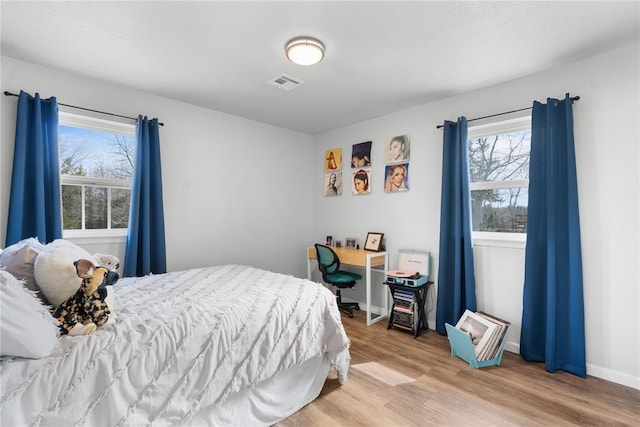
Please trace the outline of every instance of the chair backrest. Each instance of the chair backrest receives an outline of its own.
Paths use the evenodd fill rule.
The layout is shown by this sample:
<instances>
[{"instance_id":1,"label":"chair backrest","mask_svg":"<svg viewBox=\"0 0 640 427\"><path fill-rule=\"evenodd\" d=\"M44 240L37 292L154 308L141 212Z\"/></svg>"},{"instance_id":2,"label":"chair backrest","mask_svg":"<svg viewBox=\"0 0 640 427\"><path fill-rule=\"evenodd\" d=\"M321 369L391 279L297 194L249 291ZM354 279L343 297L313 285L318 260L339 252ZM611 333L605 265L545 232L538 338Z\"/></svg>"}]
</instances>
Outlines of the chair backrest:
<instances>
[{"instance_id":1,"label":"chair backrest","mask_svg":"<svg viewBox=\"0 0 640 427\"><path fill-rule=\"evenodd\" d=\"M319 269L322 273L326 282L325 274L332 274L340 269L340 261L337 255L331 247L319 244L315 244L317 258Z\"/></svg>"}]
</instances>

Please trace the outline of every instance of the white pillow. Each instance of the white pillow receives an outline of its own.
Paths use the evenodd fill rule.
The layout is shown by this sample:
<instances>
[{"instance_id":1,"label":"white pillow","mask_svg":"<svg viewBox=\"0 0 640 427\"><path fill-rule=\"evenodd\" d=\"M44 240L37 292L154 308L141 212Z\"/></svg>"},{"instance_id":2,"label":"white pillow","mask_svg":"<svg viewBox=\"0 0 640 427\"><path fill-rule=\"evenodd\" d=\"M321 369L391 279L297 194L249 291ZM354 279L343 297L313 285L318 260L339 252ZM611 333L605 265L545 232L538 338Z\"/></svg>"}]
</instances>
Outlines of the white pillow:
<instances>
[{"instance_id":1,"label":"white pillow","mask_svg":"<svg viewBox=\"0 0 640 427\"><path fill-rule=\"evenodd\" d=\"M41 299L43 303L48 304L48 302L40 291L34 276L34 263L37 256L45 246L35 238L28 238L7 247L0 255L0 269L6 270L18 279L23 280L28 289L36 292Z\"/></svg>"},{"instance_id":2,"label":"white pillow","mask_svg":"<svg viewBox=\"0 0 640 427\"><path fill-rule=\"evenodd\" d=\"M59 335L59 329L57 321L35 295L25 287L24 283L6 271L0 270L0 356L6 356L30 358L34 359L48 356L52 351Z\"/></svg>"}]
</instances>

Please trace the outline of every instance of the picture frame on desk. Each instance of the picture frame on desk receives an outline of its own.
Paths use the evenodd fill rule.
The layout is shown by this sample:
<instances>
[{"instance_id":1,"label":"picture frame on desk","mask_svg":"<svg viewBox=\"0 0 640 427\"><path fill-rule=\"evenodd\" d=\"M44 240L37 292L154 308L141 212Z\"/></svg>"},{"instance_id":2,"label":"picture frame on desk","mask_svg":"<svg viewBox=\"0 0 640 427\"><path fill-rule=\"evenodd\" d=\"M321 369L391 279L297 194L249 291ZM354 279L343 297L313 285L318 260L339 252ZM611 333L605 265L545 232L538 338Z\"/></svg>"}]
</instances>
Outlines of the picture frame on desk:
<instances>
[{"instance_id":1,"label":"picture frame on desk","mask_svg":"<svg viewBox=\"0 0 640 427\"><path fill-rule=\"evenodd\" d=\"M358 244L357 242L358 242L356 238L345 238L345 247L347 248L351 248L356 249L356 248Z\"/></svg>"},{"instance_id":2,"label":"picture frame on desk","mask_svg":"<svg viewBox=\"0 0 640 427\"><path fill-rule=\"evenodd\" d=\"M364 250L366 250L378 252L382 250L382 242L384 233L368 232L365 242L364 246Z\"/></svg>"}]
</instances>

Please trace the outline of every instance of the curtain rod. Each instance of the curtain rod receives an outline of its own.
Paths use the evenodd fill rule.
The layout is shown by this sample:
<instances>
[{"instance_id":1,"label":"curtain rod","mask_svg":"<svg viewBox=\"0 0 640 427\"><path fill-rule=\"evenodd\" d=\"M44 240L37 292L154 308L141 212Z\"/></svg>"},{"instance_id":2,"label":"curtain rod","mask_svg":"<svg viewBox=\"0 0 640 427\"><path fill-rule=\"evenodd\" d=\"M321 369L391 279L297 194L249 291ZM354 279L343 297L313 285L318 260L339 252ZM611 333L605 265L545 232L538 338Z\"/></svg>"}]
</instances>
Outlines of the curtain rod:
<instances>
[{"instance_id":1,"label":"curtain rod","mask_svg":"<svg viewBox=\"0 0 640 427\"><path fill-rule=\"evenodd\" d=\"M106 112L98 110L91 109L58 102L58 105L82 110L87 111L98 113L111 116L129 119L137 122L137 118ZM12 93L8 91L4 91L4 96L10 96L19 97L19 95ZM161 122L157 123L161 126L164 126L164 123Z\"/></svg>"},{"instance_id":2,"label":"curtain rod","mask_svg":"<svg viewBox=\"0 0 640 427\"><path fill-rule=\"evenodd\" d=\"M526 107L528 108L523 108L509 111L501 113L494 114L481 117L474 118L472 119L468 119L467 122L489 118L495 117L527 110L530 110L534 107ZM574 96L576 97L572 97L569 99L573 102L572 103L575 101L580 100L580 96ZM444 125L437 125L436 127L437 129L441 129Z\"/></svg>"}]
</instances>

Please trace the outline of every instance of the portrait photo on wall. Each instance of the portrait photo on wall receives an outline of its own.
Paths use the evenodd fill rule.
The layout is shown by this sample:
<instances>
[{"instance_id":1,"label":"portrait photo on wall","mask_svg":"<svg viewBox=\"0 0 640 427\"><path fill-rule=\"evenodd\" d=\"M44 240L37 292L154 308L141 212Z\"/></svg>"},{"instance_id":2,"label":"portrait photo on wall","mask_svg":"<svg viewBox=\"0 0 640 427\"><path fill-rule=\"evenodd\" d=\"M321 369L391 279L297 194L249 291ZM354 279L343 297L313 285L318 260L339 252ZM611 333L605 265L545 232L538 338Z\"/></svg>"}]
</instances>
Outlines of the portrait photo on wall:
<instances>
[{"instance_id":1,"label":"portrait photo on wall","mask_svg":"<svg viewBox=\"0 0 640 427\"><path fill-rule=\"evenodd\" d=\"M385 176L384 191L388 193L393 192L409 191L409 163L404 163L402 164L397 164L387 165L385 168Z\"/></svg>"},{"instance_id":2,"label":"portrait photo on wall","mask_svg":"<svg viewBox=\"0 0 640 427\"><path fill-rule=\"evenodd\" d=\"M371 162L371 148L372 142L370 141L356 144L352 145L352 153L351 168L360 168L370 166Z\"/></svg>"},{"instance_id":3,"label":"portrait photo on wall","mask_svg":"<svg viewBox=\"0 0 640 427\"><path fill-rule=\"evenodd\" d=\"M352 192L353 195L362 195L371 193L371 168L352 169L352 178L351 182Z\"/></svg>"},{"instance_id":4,"label":"portrait photo on wall","mask_svg":"<svg viewBox=\"0 0 640 427\"><path fill-rule=\"evenodd\" d=\"M325 172L337 171L341 170L342 160L342 148L332 148L334 149L327 150L325 156Z\"/></svg>"},{"instance_id":5,"label":"portrait photo on wall","mask_svg":"<svg viewBox=\"0 0 640 427\"><path fill-rule=\"evenodd\" d=\"M324 196L340 196L342 193L342 172L331 172L325 174L324 185Z\"/></svg>"},{"instance_id":6,"label":"portrait photo on wall","mask_svg":"<svg viewBox=\"0 0 640 427\"><path fill-rule=\"evenodd\" d=\"M402 135L389 138L385 141L385 164L393 163L406 162L410 160L410 135Z\"/></svg>"}]
</instances>

